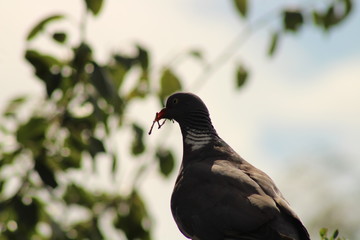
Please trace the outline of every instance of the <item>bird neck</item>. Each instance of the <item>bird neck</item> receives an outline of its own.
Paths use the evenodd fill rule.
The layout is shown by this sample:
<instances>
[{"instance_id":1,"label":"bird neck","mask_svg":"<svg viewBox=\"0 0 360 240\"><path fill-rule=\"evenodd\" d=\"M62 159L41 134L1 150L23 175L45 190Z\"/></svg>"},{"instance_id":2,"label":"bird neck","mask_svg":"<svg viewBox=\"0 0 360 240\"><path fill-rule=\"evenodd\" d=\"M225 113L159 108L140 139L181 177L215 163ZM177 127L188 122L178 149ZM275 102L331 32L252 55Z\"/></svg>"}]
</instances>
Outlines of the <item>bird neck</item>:
<instances>
[{"instance_id":1,"label":"bird neck","mask_svg":"<svg viewBox=\"0 0 360 240\"><path fill-rule=\"evenodd\" d=\"M184 154L192 152L201 149L213 141L218 138L216 131L213 126L210 118L208 112L195 112L188 115L183 121L179 122L183 138Z\"/></svg>"}]
</instances>

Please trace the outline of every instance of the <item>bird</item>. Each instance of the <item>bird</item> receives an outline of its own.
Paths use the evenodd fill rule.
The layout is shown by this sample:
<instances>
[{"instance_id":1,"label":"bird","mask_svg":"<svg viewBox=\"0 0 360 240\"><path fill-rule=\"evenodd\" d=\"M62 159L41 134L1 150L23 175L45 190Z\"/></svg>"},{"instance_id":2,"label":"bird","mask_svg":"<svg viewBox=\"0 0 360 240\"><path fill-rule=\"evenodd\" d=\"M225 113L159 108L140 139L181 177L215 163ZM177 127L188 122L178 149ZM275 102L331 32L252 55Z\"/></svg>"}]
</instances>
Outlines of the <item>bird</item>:
<instances>
[{"instance_id":1,"label":"bird","mask_svg":"<svg viewBox=\"0 0 360 240\"><path fill-rule=\"evenodd\" d=\"M156 114L153 126L156 121L160 128L167 119L175 121L180 125L183 143L183 154L182 161L171 198L171 209L173 217L179 229L184 236L193 240L309 240L310 236L305 226L284 197L273 181L268 175L245 160L230 147L217 133L212 123L208 109L203 101L196 94L185 92L177 92L168 97L165 107ZM164 118L163 123L158 122Z\"/></svg>"}]
</instances>

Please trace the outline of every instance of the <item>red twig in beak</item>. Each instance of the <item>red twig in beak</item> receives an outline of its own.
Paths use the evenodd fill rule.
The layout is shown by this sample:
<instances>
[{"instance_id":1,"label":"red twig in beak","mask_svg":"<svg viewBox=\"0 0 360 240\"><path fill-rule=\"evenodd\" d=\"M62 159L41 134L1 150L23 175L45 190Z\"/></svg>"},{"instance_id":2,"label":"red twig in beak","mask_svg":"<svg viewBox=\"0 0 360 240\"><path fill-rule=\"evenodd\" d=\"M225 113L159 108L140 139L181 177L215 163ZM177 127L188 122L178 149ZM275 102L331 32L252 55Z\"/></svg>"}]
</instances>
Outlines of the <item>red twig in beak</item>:
<instances>
[{"instance_id":1,"label":"red twig in beak","mask_svg":"<svg viewBox=\"0 0 360 240\"><path fill-rule=\"evenodd\" d=\"M165 118L164 120L161 124L159 121L161 120L162 115L160 113L162 112L158 113L158 111L155 116L155 119L154 119L150 129L148 133L150 135L154 126L155 122L158 124L158 129L160 129L163 124L164 126L165 121L167 120Z\"/></svg>"}]
</instances>

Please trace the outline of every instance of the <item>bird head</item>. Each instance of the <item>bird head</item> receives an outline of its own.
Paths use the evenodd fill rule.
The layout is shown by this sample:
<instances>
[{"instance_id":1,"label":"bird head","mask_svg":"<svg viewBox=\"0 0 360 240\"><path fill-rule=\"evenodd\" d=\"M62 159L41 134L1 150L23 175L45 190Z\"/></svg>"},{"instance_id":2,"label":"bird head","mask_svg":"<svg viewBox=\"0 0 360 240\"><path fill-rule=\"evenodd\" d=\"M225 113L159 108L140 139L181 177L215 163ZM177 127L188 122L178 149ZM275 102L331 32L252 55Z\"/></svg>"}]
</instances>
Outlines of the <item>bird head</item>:
<instances>
[{"instance_id":1,"label":"bird head","mask_svg":"<svg viewBox=\"0 0 360 240\"><path fill-rule=\"evenodd\" d=\"M161 111L156 114L155 119L153 123L157 122L160 128L162 124L158 123L162 119L176 120L180 125L186 124L186 121L191 121L193 120L198 121L205 120L209 120L210 124L211 124L207 107L204 103L199 97L194 94L190 93L179 92L172 95L167 99L166 106ZM151 133L151 129L149 133Z\"/></svg>"},{"instance_id":2,"label":"bird head","mask_svg":"<svg viewBox=\"0 0 360 240\"><path fill-rule=\"evenodd\" d=\"M166 105L158 114L157 120L165 119L174 120L180 123L194 112L203 112L208 115L208 110L206 106L201 99L197 96L191 93L185 93L179 92L181 93L176 93L170 96L167 100Z\"/></svg>"}]
</instances>

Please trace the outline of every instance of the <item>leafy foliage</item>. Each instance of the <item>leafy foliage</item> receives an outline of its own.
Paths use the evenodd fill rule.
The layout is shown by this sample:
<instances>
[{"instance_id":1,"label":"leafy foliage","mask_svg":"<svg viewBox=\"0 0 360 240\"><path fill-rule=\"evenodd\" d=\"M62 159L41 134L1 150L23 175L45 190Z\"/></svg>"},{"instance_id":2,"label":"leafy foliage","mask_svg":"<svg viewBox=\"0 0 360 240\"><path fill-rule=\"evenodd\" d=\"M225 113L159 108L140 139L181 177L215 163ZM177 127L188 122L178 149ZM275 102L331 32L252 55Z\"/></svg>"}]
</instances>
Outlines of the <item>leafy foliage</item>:
<instances>
[{"instance_id":1,"label":"leafy foliage","mask_svg":"<svg viewBox=\"0 0 360 240\"><path fill-rule=\"evenodd\" d=\"M339 237L339 231L336 229L333 233L332 235L328 236L328 229L326 228L322 228L321 230L320 228L319 234L321 238L321 240L345 240L345 238Z\"/></svg>"},{"instance_id":2,"label":"leafy foliage","mask_svg":"<svg viewBox=\"0 0 360 240\"><path fill-rule=\"evenodd\" d=\"M145 145L143 139L144 134L144 130L138 125L134 123L132 126L134 135L133 133L134 140L133 138L132 146L131 151L132 149L132 154L136 156L142 154L145 150Z\"/></svg>"},{"instance_id":3,"label":"leafy foliage","mask_svg":"<svg viewBox=\"0 0 360 240\"><path fill-rule=\"evenodd\" d=\"M28 99L24 96L20 96L22 97L17 97L9 101L9 102L3 114L6 117L12 117L16 115L16 113L23 104Z\"/></svg>"},{"instance_id":4,"label":"leafy foliage","mask_svg":"<svg viewBox=\"0 0 360 240\"><path fill-rule=\"evenodd\" d=\"M60 20L64 18L64 16L62 15L58 15L52 15L46 18L41 21L34 27L33 28L29 33L27 37L28 42L29 41L35 38L39 33L43 31L46 26L47 25L51 22L58 20Z\"/></svg>"},{"instance_id":5,"label":"leafy foliage","mask_svg":"<svg viewBox=\"0 0 360 240\"><path fill-rule=\"evenodd\" d=\"M340 24L346 21L353 9L353 0L331 0L324 9L324 4L306 4L302 7L300 1L297 6L292 5L288 7L286 6L281 6L277 13L281 18L282 27L272 30L267 52L268 56L273 57L279 47L280 37L284 38L285 34L294 34L299 33L302 28L306 26L312 25L322 30L329 31ZM251 4L251 1L243 0L233 0L233 4L238 14L242 19L249 18L249 14L248 10ZM269 15L265 15L266 18L260 18L252 24L255 26L260 23L266 23L270 20L277 17L271 14ZM238 77L238 67L235 71Z\"/></svg>"},{"instance_id":6,"label":"leafy foliage","mask_svg":"<svg viewBox=\"0 0 360 240\"><path fill-rule=\"evenodd\" d=\"M94 15L98 15L100 12L103 4L103 0L85 0L86 4L87 7L90 12Z\"/></svg>"},{"instance_id":7,"label":"leafy foliage","mask_svg":"<svg viewBox=\"0 0 360 240\"><path fill-rule=\"evenodd\" d=\"M166 97L170 95L170 94L174 92L179 91L182 89L180 80L179 79L171 69L167 68L165 68L162 73L161 80L160 81L161 86L159 95L161 103L162 102L163 103Z\"/></svg>"},{"instance_id":8,"label":"leafy foliage","mask_svg":"<svg viewBox=\"0 0 360 240\"><path fill-rule=\"evenodd\" d=\"M268 50L268 55L271 56L275 53L276 49L277 49L280 36L281 35L277 32L276 32L272 34L271 40Z\"/></svg>"},{"instance_id":9,"label":"leafy foliage","mask_svg":"<svg viewBox=\"0 0 360 240\"><path fill-rule=\"evenodd\" d=\"M240 16L245 17L247 16L248 10L248 1L246 0L233 0L234 5L235 7L238 11L240 15Z\"/></svg>"},{"instance_id":10,"label":"leafy foliage","mask_svg":"<svg viewBox=\"0 0 360 240\"><path fill-rule=\"evenodd\" d=\"M55 32L52 36L53 39L60 44L64 44L66 42L67 36L64 32Z\"/></svg>"},{"instance_id":11,"label":"leafy foliage","mask_svg":"<svg viewBox=\"0 0 360 240\"><path fill-rule=\"evenodd\" d=\"M304 23L304 19L302 14L301 11L297 10L286 10L283 14L284 19L283 21L284 25L284 29L286 30L295 32L298 31L303 24Z\"/></svg>"},{"instance_id":12,"label":"leafy foliage","mask_svg":"<svg viewBox=\"0 0 360 240\"><path fill-rule=\"evenodd\" d=\"M36 41L37 37L43 34L72 53L69 58L59 58L40 49L27 48L24 57L33 69L36 77L43 83L45 91L44 97L34 107L27 118L21 118L21 107L28 104L29 98L21 96L11 100L2 115L1 132L16 143L10 146L5 143L0 152L1 168L15 171L17 165L24 165L24 171L9 179L0 173L1 192L14 187L10 180L14 179L21 183L13 193L0 197L0 239L103 239L108 237L98 224L108 212L113 216L111 228L121 230L127 239L151 239L151 222L146 205L136 187L130 188L128 193L110 193L89 188L68 177L63 178L73 172L81 172L84 161L90 158L94 165L100 154L107 157L113 161L111 174L116 178L118 162L117 154L106 143L113 131L119 128L130 128L133 138L129 153L135 157L145 154L144 130L142 126L131 119L124 120L125 112L132 102L139 99L143 100L150 95L149 85L151 80L149 70L151 59L145 47L136 44L137 53L132 56L116 53L111 56L109 62L101 65L94 57L92 46L83 40L73 46L64 45L68 35L67 31L59 31L49 35L45 31L48 24L66 19L64 15L53 15L40 21L28 34L27 41ZM161 98L180 88L180 79L169 70L165 70L161 79ZM67 212L74 208L87 212L81 220L67 222L52 213L54 205ZM164 149L166 155L160 159L161 168L158 173L169 175L173 169L168 163L174 164L174 159L170 149ZM104 1L94 0L86 0L85 4L88 11L94 16L100 13ZM135 71L139 73L136 83L130 90L124 91L121 86L128 80L128 73ZM159 155L154 153L153 159L158 159ZM49 230L43 233L40 226ZM79 31L83 31L80 23Z\"/></svg>"},{"instance_id":13,"label":"leafy foliage","mask_svg":"<svg viewBox=\"0 0 360 240\"><path fill-rule=\"evenodd\" d=\"M159 165L160 171L161 172L163 176L168 177L173 170L175 165L175 160L173 155L171 151L163 149L164 148L159 148L158 150L157 148L156 157L157 157L159 161Z\"/></svg>"},{"instance_id":14,"label":"leafy foliage","mask_svg":"<svg viewBox=\"0 0 360 240\"><path fill-rule=\"evenodd\" d=\"M329 5L326 9L322 10L314 10L313 13L313 19L315 24L320 27L327 31L336 26L342 22L348 17L352 10L353 6L352 1L350 0L338 0L340 1L335 1Z\"/></svg>"},{"instance_id":15,"label":"leafy foliage","mask_svg":"<svg viewBox=\"0 0 360 240\"><path fill-rule=\"evenodd\" d=\"M237 69L236 78L236 87L239 88L243 86L246 82L246 81L248 78L248 72L244 65L239 65Z\"/></svg>"}]
</instances>

